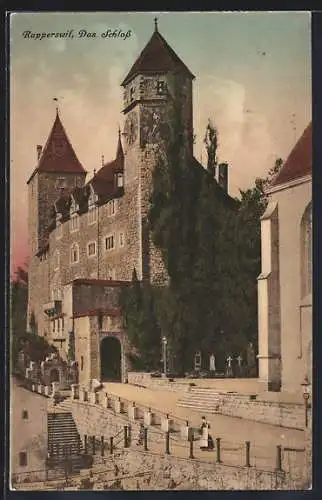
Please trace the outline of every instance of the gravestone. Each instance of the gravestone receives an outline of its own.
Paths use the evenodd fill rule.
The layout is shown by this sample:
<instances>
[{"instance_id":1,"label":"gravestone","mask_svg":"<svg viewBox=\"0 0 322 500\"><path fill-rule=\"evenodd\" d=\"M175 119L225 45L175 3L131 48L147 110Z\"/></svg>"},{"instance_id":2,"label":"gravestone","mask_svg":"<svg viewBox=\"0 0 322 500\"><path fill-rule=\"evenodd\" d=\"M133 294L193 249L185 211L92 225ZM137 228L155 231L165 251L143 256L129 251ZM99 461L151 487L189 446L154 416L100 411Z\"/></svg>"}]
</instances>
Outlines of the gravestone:
<instances>
[{"instance_id":1,"label":"gravestone","mask_svg":"<svg viewBox=\"0 0 322 500\"><path fill-rule=\"evenodd\" d=\"M209 364L209 368L210 372L213 372L213 374L216 370L216 362L215 355L213 354L210 355Z\"/></svg>"},{"instance_id":2,"label":"gravestone","mask_svg":"<svg viewBox=\"0 0 322 500\"><path fill-rule=\"evenodd\" d=\"M227 365L226 370L226 376L228 377L232 377L233 375L232 364L233 358L229 355L226 360Z\"/></svg>"},{"instance_id":3,"label":"gravestone","mask_svg":"<svg viewBox=\"0 0 322 500\"><path fill-rule=\"evenodd\" d=\"M236 359L237 363L236 370L236 376L239 377L243 377L243 365L242 363L243 359L241 355L239 353L239 355Z\"/></svg>"}]
</instances>

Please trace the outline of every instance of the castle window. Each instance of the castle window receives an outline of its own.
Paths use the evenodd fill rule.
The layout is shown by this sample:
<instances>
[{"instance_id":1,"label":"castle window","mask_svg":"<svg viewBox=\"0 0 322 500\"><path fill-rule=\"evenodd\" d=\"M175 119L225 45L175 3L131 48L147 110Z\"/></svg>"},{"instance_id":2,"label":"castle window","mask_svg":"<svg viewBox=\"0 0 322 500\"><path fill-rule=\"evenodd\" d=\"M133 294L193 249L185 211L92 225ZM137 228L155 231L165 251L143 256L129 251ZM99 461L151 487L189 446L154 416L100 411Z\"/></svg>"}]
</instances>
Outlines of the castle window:
<instances>
[{"instance_id":1,"label":"castle window","mask_svg":"<svg viewBox=\"0 0 322 500\"><path fill-rule=\"evenodd\" d=\"M52 320L52 332L55 333L55 320Z\"/></svg>"},{"instance_id":2,"label":"castle window","mask_svg":"<svg viewBox=\"0 0 322 500\"><path fill-rule=\"evenodd\" d=\"M24 409L22 412L22 419L26 420L27 418L28 420L28 411Z\"/></svg>"},{"instance_id":3,"label":"castle window","mask_svg":"<svg viewBox=\"0 0 322 500\"><path fill-rule=\"evenodd\" d=\"M166 82L162 80L159 80L157 83L157 92L159 95L163 95L165 94L167 89Z\"/></svg>"},{"instance_id":4,"label":"castle window","mask_svg":"<svg viewBox=\"0 0 322 500\"><path fill-rule=\"evenodd\" d=\"M117 176L117 187L120 188L124 186L124 178L123 173L118 173Z\"/></svg>"},{"instance_id":5,"label":"castle window","mask_svg":"<svg viewBox=\"0 0 322 500\"><path fill-rule=\"evenodd\" d=\"M56 189L60 189L61 190L65 189L67 185L66 180L64 177L60 177L56 179L56 181L55 185Z\"/></svg>"},{"instance_id":6,"label":"castle window","mask_svg":"<svg viewBox=\"0 0 322 500\"><path fill-rule=\"evenodd\" d=\"M130 101L131 103L134 99L134 94L135 90L134 87L131 87L130 90Z\"/></svg>"},{"instance_id":7,"label":"castle window","mask_svg":"<svg viewBox=\"0 0 322 500\"><path fill-rule=\"evenodd\" d=\"M96 254L96 242L90 242L89 244L88 242L87 249L88 255L89 257L97 255Z\"/></svg>"},{"instance_id":8,"label":"castle window","mask_svg":"<svg viewBox=\"0 0 322 500\"><path fill-rule=\"evenodd\" d=\"M79 228L79 218L78 214L73 214L70 219L70 231L73 232L78 230Z\"/></svg>"},{"instance_id":9,"label":"castle window","mask_svg":"<svg viewBox=\"0 0 322 500\"><path fill-rule=\"evenodd\" d=\"M70 253L70 260L72 264L75 263L79 262L79 247L77 243L75 243L71 246Z\"/></svg>"},{"instance_id":10,"label":"castle window","mask_svg":"<svg viewBox=\"0 0 322 500\"><path fill-rule=\"evenodd\" d=\"M105 238L105 250L110 250L114 249L114 235L110 235Z\"/></svg>"},{"instance_id":11,"label":"castle window","mask_svg":"<svg viewBox=\"0 0 322 500\"><path fill-rule=\"evenodd\" d=\"M60 320L58 317L57 322L57 332L60 332Z\"/></svg>"},{"instance_id":12,"label":"castle window","mask_svg":"<svg viewBox=\"0 0 322 500\"><path fill-rule=\"evenodd\" d=\"M62 316L61 321L61 328L63 332L64 330L64 319Z\"/></svg>"},{"instance_id":13,"label":"castle window","mask_svg":"<svg viewBox=\"0 0 322 500\"><path fill-rule=\"evenodd\" d=\"M20 467L27 466L27 453L25 452L20 452L19 455L19 465L22 466Z\"/></svg>"},{"instance_id":14,"label":"castle window","mask_svg":"<svg viewBox=\"0 0 322 500\"><path fill-rule=\"evenodd\" d=\"M115 215L116 211L116 200L112 199L114 200L110 200L107 205L107 214L109 217Z\"/></svg>"},{"instance_id":15,"label":"castle window","mask_svg":"<svg viewBox=\"0 0 322 500\"><path fill-rule=\"evenodd\" d=\"M310 203L306 209L303 215L301 223L301 294L302 298L303 298L312 293L312 204Z\"/></svg>"},{"instance_id":16,"label":"castle window","mask_svg":"<svg viewBox=\"0 0 322 500\"><path fill-rule=\"evenodd\" d=\"M84 358L85 357L81 356L81 363L80 366L81 364L80 368L82 372L84 368Z\"/></svg>"},{"instance_id":17,"label":"castle window","mask_svg":"<svg viewBox=\"0 0 322 500\"><path fill-rule=\"evenodd\" d=\"M119 245L120 247L124 247L124 232L120 232L119 235Z\"/></svg>"}]
</instances>

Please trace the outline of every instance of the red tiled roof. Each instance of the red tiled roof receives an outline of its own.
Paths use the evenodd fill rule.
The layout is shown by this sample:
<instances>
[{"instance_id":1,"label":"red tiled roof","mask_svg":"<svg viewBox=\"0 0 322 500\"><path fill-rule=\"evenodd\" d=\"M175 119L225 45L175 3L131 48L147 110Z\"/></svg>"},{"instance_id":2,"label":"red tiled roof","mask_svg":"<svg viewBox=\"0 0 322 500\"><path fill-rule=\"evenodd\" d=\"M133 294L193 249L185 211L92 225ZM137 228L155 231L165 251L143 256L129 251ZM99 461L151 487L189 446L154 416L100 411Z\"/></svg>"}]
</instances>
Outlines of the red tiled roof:
<instances>
[{"instance_id":1,"label":"red tiled roof","mask_svg":"<svg viewBox=\"0 0 322 500\"><path fill-rule=\"evenodd\" d=\"M74 320L76 318L99 315L99 314L107 316L113 316L113 317L117 316L121 316L121 313L120 308L100 309L101 308L98 309L88 310L84 312L79 313L75 313L73 316Z\"/></svg>"},{"instance_id":2,"label":"red tiled roof","mask_svg":"<svg viewBox=\"0 0 322 500\"><path fill-rule=\"evenodd\" d=\"M283 166L270 185L269 188L281 185L283 184L312 174L312 123L310 123L296 144Z\"/></svg>"},{"instance_id":3,"label":"red tiled roof","mask_svg":"<svg viewBox=\"0 0 322 500\"><path fill-rule=\"evenodd\" d=\"M165 40L159 32L156 29L153 34L126 76L121 85L124 86L138 74L167 73L176 70L180 70L189 74L191 78L195 78L191 72Z\"/></svg>"},{"instance_id":4,"label":"red tiled roof","mask_svg":"<svg viewBox=\"0 0 322 500\"><path fill-rule=\"evenodd\" d=\"M79 161L66 133L59 116L58 111L53 126L39 160L38 165L27 182L28 184L30 181L37 172L48 172L74 174L86 174L85 170Z\"/></svg>"},{"instance_id":5,"label":"red tiled roof","mask_svg":"<svg viewBox=\"0 0 322 500\"><path fill-rule=\"evenodd\" d=\"M90 285L109 286L113 287L122 286L128 286L131 282L132 281L118 280L99 279L89 278L78 278L76 279L71 281L70 283L77 285Z\"/></svg>"}]
</instances>

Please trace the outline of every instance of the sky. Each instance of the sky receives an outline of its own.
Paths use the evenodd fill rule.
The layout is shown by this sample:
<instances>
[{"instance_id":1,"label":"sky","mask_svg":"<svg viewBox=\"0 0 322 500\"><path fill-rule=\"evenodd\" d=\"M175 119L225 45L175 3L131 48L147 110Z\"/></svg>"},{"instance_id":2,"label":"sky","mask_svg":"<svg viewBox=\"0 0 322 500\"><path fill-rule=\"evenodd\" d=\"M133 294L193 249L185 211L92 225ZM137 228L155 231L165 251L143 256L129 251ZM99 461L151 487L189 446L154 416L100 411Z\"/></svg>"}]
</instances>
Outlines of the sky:
<instances>
[{"instance_id":1,"label":"sky","mask_svg":"<svg viewBox=\"0 0 322 500\"><path fill-rule=\"evenodd\" d=\"M28 260L27 229L27 181L36 165L36 145L45 143L54 121L56 105L52 98L58 98L61 119L79 159L90 175L100 168L102 154L107 162L115 157L118 129L123 123L121 82L154 31L154 17L158 18L158 30L196 77L193 87L194 132L197 138L193 154L206 165L206 156L203 139L208 117L215 123L219 136L218 159L229 163L229 193L236 197L241 189L251 187L256 177L265 176L277 157L285 160L311 119L311 49L310 12L254 12L120 13L103 12L95 13L19 13L11 14L10 45L10 132L11 238L11 271ZM28 30L34 33L73 31L74 38L67 39L49 38L44 39L24 38L23 33ZM101 38L108 28L132 32L128 38ZM79 30L96 33L96 37L78 37Z\"/></svg>"}]
</instances>

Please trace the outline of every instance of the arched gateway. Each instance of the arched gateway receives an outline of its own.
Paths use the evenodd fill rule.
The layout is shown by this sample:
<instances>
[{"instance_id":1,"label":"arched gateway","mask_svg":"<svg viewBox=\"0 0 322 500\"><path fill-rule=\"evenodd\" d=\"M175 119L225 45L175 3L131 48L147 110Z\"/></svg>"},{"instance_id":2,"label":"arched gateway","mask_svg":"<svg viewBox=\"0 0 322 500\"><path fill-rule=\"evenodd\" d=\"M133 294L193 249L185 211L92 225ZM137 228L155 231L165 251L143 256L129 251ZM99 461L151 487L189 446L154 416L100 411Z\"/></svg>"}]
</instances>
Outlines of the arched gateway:
<instances>
[{"instance_id":1,"label":"arched gateway","mask_svg":"<svg viewBox=\"0 0 322 500\"><path fill-rule=\"evenodd\" d=\"M107 381L121 382L122 378L122 372L121 363L122 357L121 348L121 344L119 339L113 336L107 336L102 339L100 343L100 368L101 378L100 376L102 382Z\"/></svg>"}]
</instances>

